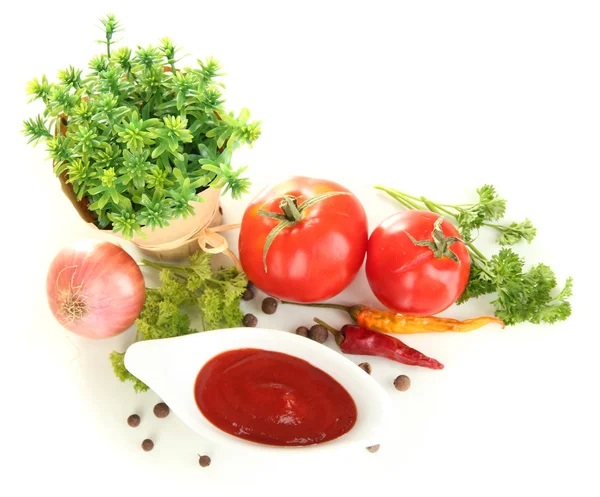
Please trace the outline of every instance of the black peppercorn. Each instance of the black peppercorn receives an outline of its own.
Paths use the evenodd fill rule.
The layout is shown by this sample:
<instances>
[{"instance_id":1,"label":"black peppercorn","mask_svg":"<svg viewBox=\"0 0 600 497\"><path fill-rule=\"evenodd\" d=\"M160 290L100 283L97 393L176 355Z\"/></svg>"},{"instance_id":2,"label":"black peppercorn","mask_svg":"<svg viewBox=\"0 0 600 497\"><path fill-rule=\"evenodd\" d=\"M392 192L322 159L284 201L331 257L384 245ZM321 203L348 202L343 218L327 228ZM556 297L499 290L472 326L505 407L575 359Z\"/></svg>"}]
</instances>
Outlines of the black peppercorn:
<instances>
[{"instance_id":1,"label":"black peppercorn","mask_svg":"<svg viewBox=\"0 0 600 497\"><path fill-rule=\"evenodd\" d=\"M258 321L256 317L252 314L246 314L243 318L243 325L246 327L254 327L257 325Z\"/></svg>"},{"instance_id":2,"label":"black peppercorn","mask_svg":"<svg viewBox=\"0 0 600 497\"><path fill-rule=\"evenodd\" d=\"M304 326L301 326L297 328L295 332L296 334L304 337L308 337L309 330L308 328Z\"/></svg>"},{"instance_id":3,"label":"black peppercorn","mask_svg":"<svg viewBox=\"0 0 600 497\"><path fill-rule=\"evenodd\" d=\"M328 331L323 325L317 324L311 327L309 331L308 337L313 340L319 343L323 343L327 340L328 336Z\"/></svg>"},{"instance_id":4,"label":"black peppercorn","mask_svg":"<svg viewBox=\"0 0 600 497\"><path fill-rule=\"evenodd\" d=\"M145 439L142 443L142 447L144 451L151 451L154 447L154 442L150 439Z\"/></svg>"},{"instance_id":5,"label":"black peppercorn","mask_svg":"<svg viewBox=\"0 0 600 497\"><path fill-rule=\"evenodd\" d=\"M405 375L399 375L394 381L394 385L397 390L402 391L406 391L410 388L411 384L411 381L409 377Z\"/></svg>"},{"instance_id":6,"label":"black peppercorn","mask_svg":"<svg viewBox=\"0 0 600 497\"><path fill-rule=\"evenodd\" d=\"M372 370L371 364L367 362L364 362L357 365L362 369L368 374L371 374Z\"/></svg>"},{"instance_id":7,"label":"black peppercorn","mask_svg":"<svg viewBox=\"0 0 600 497\"><path fill-rule=\"evenodd\" d=\"M209 456L205 455L201 456L199 456L199 465L202 467L206 467L210 465L211 463L211 459Z\"/></svg>"},{"instance_id":8,"label":"black peppercorn","mask_svg":"<svg viewBox=\"0 0 600 497\"><path fill-rule=\"evenodd\" d=\"M140 421L140 416L136 414L133 414L128 417L127 422L130 427L135 427L139 426L141 419Z\"/></svg>"},{"instance_id":9,"label":"black peppercorn","mask_svg":"<svg viewBox=\"0 0 600 497\"><path fill-rule=\"evenodd\" d=\"M249 301L253 299L255 295L253 290L250 288L246 288L246 289L242 295L242 299L245 301Z\"/></svg>"},{"instance_id":10,"label":"black peppercorn","mask_svg":"<svg viewBox=\"0 0 600 497\"><path fill-rule=\"evenodd\" d=\"M271 297L268 297L263 300L262 305L262 311L266 314L270 315L275 313L277 309L278 305L278 304L277 300Z\"/></svg>"},{"instance_id":11,"label":"black peppercorn","mask_svg":"<svg viewBox=\"0 0 600 497\"><path fill-rule=\"evenodd\" d=\"M153 411L157 418L164 418L168 416L170 412L170 410L166 403L162 402L155 406Z\"/></svg>"}]
</instances>

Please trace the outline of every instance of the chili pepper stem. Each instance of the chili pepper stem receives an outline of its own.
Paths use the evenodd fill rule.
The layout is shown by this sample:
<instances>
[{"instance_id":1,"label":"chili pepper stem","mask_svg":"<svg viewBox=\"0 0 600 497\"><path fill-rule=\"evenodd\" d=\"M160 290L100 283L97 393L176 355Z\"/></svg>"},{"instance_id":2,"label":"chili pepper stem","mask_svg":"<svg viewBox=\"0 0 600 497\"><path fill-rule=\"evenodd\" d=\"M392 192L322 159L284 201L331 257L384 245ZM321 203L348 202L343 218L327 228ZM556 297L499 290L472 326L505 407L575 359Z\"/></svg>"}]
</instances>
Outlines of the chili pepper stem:
<instances>
[{"instance_id":1,"label":"chili pepper stem","mask_svg":"<svg viewBox=\"0 0 600 497\"><path fill-rule=\"evenodd\" d=\"M359 313L360 313L363 307L362 305L344 306L346 305L336 304L315 303L313 304L303 303L299 303L287 301L282 301L283 304L288 304L300 306L314 307L323 308L329 308L341 310L346 312L350 315L352 319L356 321Z\"/></svg>"},{"instance_id":2,"label":"chili pepper stem","mask_svg":"<svg viewBox=\"0 0 600 497\"><path fill-rule=\"evenodd\" d=\"M313 319L316 323L321 325L325 327L326 329L332 333L338 346L339 346L344 339L344 335L341 331L334 328L328 324L321 320L317 318L313 318Z\"/></svg>"}]
</instances>

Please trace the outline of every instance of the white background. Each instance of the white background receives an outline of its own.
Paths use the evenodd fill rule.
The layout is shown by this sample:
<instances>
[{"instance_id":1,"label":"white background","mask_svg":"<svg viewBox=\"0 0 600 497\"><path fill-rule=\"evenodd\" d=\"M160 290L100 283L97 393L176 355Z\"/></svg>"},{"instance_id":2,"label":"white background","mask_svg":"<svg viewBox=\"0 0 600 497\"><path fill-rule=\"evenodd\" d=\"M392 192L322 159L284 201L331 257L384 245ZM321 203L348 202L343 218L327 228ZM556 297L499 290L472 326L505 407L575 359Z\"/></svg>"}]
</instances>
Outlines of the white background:
<instances>
[{"instance_id":1,"label":"white background","mask_svg":"<svg viewBox=\"0 0 600 497\"><path fill-rule=\"evenodd\" d=\"M66 495L228 495L241 490L243 494L282 495L311 493L345 495L598 495L598 398L598 216L595 203L600 120L599 21L597 1L525 1L312 3L304 2L93 2L10 2L2 7L2 193L3 321L2 325L1 490L2 495L40 494L49 491ZM396 423L376 455L363 451L338 453L336 457L252 458L220 449L195 435L174 416L159 420L151 415L155 394L138 395L113 377L106 354L131 341L131 333L105 342L86 342L66 333L52 318L45 302L45 272L54 254L67 243L94 235L80 220L61 192L42 147L31 149L20 134L21 120L38 112L23 95L26 80L71 65L82 67L102 48L92 42L99 37L97 17L114 11L125 25L125 44L146 45L168 34L195 57L217 56L225 67L228 105L232 110L247 106L263 124L263 135L252 150L237 154L236 163L249 165L255 190L290 173L326 177L352 188L367 207L371 229L399 207L371 189L377 182L447 202L471 200L475 187L492 182L508 200L508 218L530 217L540 231L534 244L517 248L530 261L550 263L562 282L570 274L576 279L572 319L554 326L518 326L502 331L492 327L464 335L427 335L406 338L407 343L447 364L443 371L419 370L370 358L374 375L394 400ZM284 308L268 319L256 310L262 326L290 330L309 321L313 313ZM362 274L337 301L375 303ZM464 317L491 312L486 300L446 311L447 316ZM239 202L223 199L227 222L237 222L250 196ZM391 381L399 373L409 374L414 384L408 393L395 392ZM142 414L142 425L133 431L125 418L134 411ZM156 441L155 451L144 453L138 446L147 435ZM197 453L211 455L214 464L204 470L197 465ZM339 326L344 316L332 311L319 314ZM481 239L481 247L489 254L494 246Z\"/></svg>"}]
</instances>

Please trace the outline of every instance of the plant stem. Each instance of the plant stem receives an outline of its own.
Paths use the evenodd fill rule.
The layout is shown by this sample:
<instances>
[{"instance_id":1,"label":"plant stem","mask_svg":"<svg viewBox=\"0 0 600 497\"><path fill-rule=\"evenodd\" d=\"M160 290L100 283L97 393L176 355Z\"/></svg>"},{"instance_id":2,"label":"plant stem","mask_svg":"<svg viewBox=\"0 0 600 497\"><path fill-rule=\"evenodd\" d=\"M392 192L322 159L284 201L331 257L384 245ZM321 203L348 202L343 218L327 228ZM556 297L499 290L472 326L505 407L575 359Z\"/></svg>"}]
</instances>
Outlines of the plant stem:
<instances>
[{"instance_id":1,"label":"plant stem","mask_svg":"<svg viewBox=\"0 0 600 497\"><path fill-rule=\"evenodd\" d=\"M396 190L385 187L381 185L376 185L375 188L385 192L386 193L409 209L415 209L414 204L409 203L408 199L406 199L403 193Z\"/></svg>"},{"instance_id":2,"label":"plant stem","mask_svg":"<svg viewBox=\"0 0 600 497\"><path fill-rule=\"evenodd\" d=\"M508 227L495 224L487 223L484 222L483 225L494 229L501 233L503 233L511 230L512 229Z\"/></svg>"},{"instance_id":3,"label":"plant stem","mask_svg":"<svg viewBox=\"0 0 600 497\"><path fill-rule=\"evenodd\" d=\"M390 193L390 196L400 203L405 207L410 210L413 210L414 207L403 198L399 196L391 195Z\"/></svg>"},{"instance_id":4,"label":"plant stem","mask_svg":"<svg viewBox=\"0 0 600 497\"><path fill-rule=\"evenodd\" d=\"M300 221L302 218L302 214L299 209L297 203L297 199L294 197L286 195L280 203L280 207L289 221L296 222Z\"/></svg>"},{"instance_id":5,"label":"plant stem","mask_svg":"<svg viewBox=\"0 0 600 497\"><path fill-rule=\"evenodd\" d=\"M417 204L418 201L423 204L429 210L440 215L446 214L455 218L456 218L456 213L449 210L445 207L456 209L456 206L445 204L439 204L432 201L423 196L419 197L412 196L394 189L387 188L380 185L376 185L375 188L383 191L390 195L393 198L409 209L423 210L423 206Z\"/></svg>"},{"instance_id":6,"label":"plant stem","mask_svg":"<svg viewBox=\"0 0 600 497\"><path fill-rule=\"evenodd\" d=\"M426 197L421 197L421 202L431 211L440 215L442 215L442 213L433 202L429 201Z\"/></svg>"},{"instance_id":7,"label":"plant stem","mask_svg":"<svg viewBox=\"0 0 600 497\"><path fill-rule=\"evenodd\" d=\"M469 241L466 245L476 256L484 262L487 262L487 258L470 242Z\"/></svg>"},{"instance_id":8,"label":"plant stem","mask_svg":"<svg viewBox=\"0 0 600 497\"><path fill-rule=\"evenodd\" d=\"M112 34L107 31L106 36L107 53L109 60L111 56L110 49Z\"/></svg>"},{"instance_id":9,"label":"plant stem","mask_svg":"<svg viewBox=\"0 0 600 497\"><path fill-rule=\"evenodd\" d=\"M454 217L452 218L456 218L456 213L454 213L443 207L443 204L435 204L438 208L439 210L448 215ZM450 206L448 207L453 207L454 209L454 206Z\"/></svg>"},{"instance_id":10,"label":"plant stem","mask_svg":"<svg viewBox=\"0 0 600 497\"><path fill-rule=\"evenodd\" d=\"M186 270L190 269L190 266L179 265L173 264L165 264L157 263L144 259L140 262L144 265L155 268L156 269L181 269Z\"/></svg>"},{"instance_id":11,"label":"plant stem","mask_svg":"<svg viewBox=\"0 0 600 497\"><path fill-rule=\"evenodd\" d=\"M405 193L398 190L385 187L381 185L376 185L375 188L383 191L396 198L397 195L401 196L407 199L410 199L418 201L422 200L418 197L413 196Z\"/></svg>"},{"instance_id":12,"label":"plant stem","mask_svg":"<svg viewBox=\"0 0 600 497\"><path fill-rule=\"evenodd\" d=\"M331 332L335 339L336 343L337 343L339 347L341 343L344 339L345 338L341 332L323 321L317 318L312 319L317 323L323 326L329 331Z\"/></svg>"}]
</instances>

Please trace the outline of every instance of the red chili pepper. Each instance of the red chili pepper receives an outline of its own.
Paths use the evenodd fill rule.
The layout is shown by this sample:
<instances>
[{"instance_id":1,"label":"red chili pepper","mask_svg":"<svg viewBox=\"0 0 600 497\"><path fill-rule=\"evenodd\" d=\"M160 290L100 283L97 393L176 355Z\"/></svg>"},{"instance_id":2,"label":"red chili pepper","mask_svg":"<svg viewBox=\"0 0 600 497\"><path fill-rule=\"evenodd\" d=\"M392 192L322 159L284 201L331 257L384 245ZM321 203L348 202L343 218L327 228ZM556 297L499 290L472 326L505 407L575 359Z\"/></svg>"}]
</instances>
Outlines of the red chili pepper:
<instances>
[{"instance_id":1,"label":"red chili pepper","mask_svg":"<svg viewBox=\"0 0 600 497\"><path fill-rule=\"evenodd\" d=\"M314 321L324 326L333 334L338 345L343 353L361 355L367 355L384 357L404 364L424 367L432 369L443 369L444 365L437 361L406 345L395 337L360 327L355 325L344 325L341 330L337 330L315 317Z\"/></svg>"}]
</instances>

